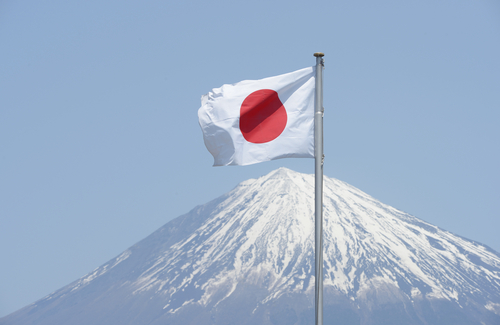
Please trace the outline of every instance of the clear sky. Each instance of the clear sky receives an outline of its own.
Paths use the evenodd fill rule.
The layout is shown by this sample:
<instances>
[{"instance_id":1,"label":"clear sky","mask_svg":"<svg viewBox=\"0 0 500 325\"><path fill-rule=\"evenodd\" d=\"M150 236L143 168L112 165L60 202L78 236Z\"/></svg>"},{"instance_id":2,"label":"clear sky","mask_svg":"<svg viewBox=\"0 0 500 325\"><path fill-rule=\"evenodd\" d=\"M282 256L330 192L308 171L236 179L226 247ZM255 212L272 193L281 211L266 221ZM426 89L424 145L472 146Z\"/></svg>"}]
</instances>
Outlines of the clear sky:
<instances>
[{"instance_id":1,"label":"clear sky","mask_svg":"<svg viewBox=\"0 0 500 325\"><path fill-rule=\"evenodd\" d=\"M153 232L168 221L224 193L245 179L258 177L282 166L301 172L314 173L313 159L287 159L243 167L212 167L213 159L205 148L197 119L200 97L213 88L247 79L259 79L314 65L313 52L325 52L324 90L325 120L325 175L350 183L383 202L450 231L500 251L500 149L500 2L496 0L402 0L306 1L25 1L0 0L0 317L37 300L86 274Z\"/></svg>"}]
</instances>

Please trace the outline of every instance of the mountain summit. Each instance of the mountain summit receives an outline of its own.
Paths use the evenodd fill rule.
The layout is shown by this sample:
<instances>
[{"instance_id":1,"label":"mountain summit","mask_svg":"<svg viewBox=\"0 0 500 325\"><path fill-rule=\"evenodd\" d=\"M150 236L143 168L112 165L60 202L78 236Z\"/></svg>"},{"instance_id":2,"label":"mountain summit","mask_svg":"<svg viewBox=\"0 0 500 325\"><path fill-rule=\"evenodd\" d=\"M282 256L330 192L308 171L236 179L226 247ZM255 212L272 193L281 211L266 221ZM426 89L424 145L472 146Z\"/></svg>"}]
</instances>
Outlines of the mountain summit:
<instances>
[{"instance_id":1,"label":"mountain summit","mask_svg":"<svg viewBox=\"0 0 500 325\"><path fill-rule=\"evenodd\" d=\"M314 323L314 176L280 168L260 178L244 181L230 192L171 221L117 257L78 280L38 301L0 320L0 324L86 324L258 324L289 325ZM486 246L453 234L380 202L363 192L339 180L324 177L324 324L361 324L365 325L412 324L471 324L500 325L500 255Z\"/></svg>"}]
</instances>

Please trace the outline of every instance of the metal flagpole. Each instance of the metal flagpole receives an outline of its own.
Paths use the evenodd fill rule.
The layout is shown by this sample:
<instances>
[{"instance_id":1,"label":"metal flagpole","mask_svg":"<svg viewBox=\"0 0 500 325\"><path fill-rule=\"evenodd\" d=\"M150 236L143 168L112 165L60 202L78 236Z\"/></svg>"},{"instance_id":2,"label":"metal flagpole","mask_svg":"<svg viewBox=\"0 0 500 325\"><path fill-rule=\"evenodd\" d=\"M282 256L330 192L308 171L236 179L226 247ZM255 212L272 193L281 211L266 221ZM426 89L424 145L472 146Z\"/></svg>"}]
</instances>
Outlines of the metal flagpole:
<instances>
[{"instance_id":1,"label":"metal flagpole","mask_svg":"<svg viewBox=\"0 0 500 325\"><path fill-rule=\"evenodd\" d=\"M315 325L323 325L323 162L324 158L323 149L323 114L324 110L323 105L323 72L324 62L323 58L324 54L320 52L313 54L316 58L315 93L315 116L314 121L315 129L314 134L315 156Z\"/></svg>"}]
</instances>

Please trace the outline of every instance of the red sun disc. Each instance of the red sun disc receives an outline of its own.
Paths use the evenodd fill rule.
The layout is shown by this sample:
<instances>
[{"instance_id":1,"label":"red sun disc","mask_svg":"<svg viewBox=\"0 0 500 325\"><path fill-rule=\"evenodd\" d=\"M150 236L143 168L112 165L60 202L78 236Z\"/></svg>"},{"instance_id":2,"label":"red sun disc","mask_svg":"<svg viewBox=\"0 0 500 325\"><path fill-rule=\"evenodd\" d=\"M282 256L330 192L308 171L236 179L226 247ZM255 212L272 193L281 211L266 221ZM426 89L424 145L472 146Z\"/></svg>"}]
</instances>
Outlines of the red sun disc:
<instances>
[{"instance_id":1,"label":"red sun disc","mask_svg":"<svg viewBox=\"0 0 500 325\"><path fill-rule=\"evenodd\" d=\"M240 109L240 115L239 126L244 138L251 143L264 143L269 142L275 139L282 133L286 126L287 120L287 115L286 110L276 91L268 89L263 89L254 92L247 96L243 102Z\"/></svg>"}]
</instances>

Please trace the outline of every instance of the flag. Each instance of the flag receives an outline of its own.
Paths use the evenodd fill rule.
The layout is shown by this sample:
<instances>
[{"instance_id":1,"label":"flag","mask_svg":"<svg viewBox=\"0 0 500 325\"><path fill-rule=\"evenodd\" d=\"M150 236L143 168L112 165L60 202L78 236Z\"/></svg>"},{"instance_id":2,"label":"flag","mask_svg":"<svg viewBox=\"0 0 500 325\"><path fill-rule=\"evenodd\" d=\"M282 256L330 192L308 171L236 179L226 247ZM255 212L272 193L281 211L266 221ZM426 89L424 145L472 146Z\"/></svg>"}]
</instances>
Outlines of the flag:
<instances>
[{"instance_id":1,"label":"flag","mask_svg":"<svg viewBox=\"0 0 500 325\"><path fill-rule=\"evenodd\" d=\"M214 166L239 165L247 165L276 159L293 157L298 158L314 158L314 107L315 67L310 67L289 73L259 80L247 80L213 89L201 98L201 107L198 112L199 121L203 134L205 145L214 158Z\"/></svg>"}]
</instances>

